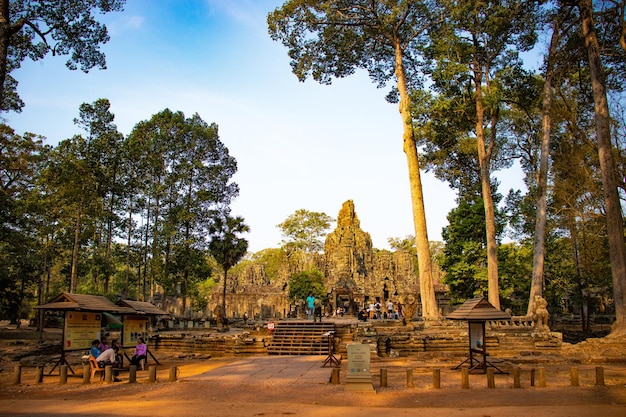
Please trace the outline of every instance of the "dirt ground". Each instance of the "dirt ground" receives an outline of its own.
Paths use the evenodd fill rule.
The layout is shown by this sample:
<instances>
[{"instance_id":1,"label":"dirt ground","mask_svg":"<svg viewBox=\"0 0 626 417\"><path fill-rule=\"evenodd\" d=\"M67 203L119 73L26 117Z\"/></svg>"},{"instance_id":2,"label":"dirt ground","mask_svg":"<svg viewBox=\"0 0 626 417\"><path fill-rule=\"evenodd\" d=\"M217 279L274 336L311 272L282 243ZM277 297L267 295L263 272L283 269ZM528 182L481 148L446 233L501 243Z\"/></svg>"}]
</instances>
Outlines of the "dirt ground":
<instances>
[{"instance_id":1,"label":"dirt ground","mask_svg":"<svg viewBox=\"0 0 626 417\"><path fill-rule=\"evenodd\" d=\"M46 376L42 384L35 384L35 367L24 367L20 385L12 385L13 370L4 365L0 372L0 416L284 416L289 415L342 417L399 416L419 414L426 416L498 417L538 417L571 416L626 417L626 363L608 358L606 362L578 363L567 357L551 357L545 360L514 364L506 361L498 361L497 365L505 371L511 371L513 366L521 367L521 388L513 388L513 376L509 373L495 375L495 388L488 388L486 374L470 374L470 389L462 389L460 371L455 369L453 360L418 361L401 358L372 361L371 369L373 390L369 392L354 392L346 390L347 360L341 362L339 384L330 384L332 369L315 367L315 379L306 379L297 373L290 379L264 377L249 358L182 359L158 356L162 364L157 367L157 382L148 382L148 371L138 372L137 384L128 384L128 373L120 374L122 382L82 384L82 369L75 369L78 375L69 377L67 384L61 385L57 376ZM441 389L433 389L433 368L441 371ZM571 386L570 370L573 366L578 370L580 386ZM604 386L596 386L596 369L600 365L604 372ZM168 382L169 370L176 365L178 370L177 382ZM546 387L539 387L539 367L545 372ZM407 369L413 369L413 387L407 387ZM387 387L381 386L380 369L387 371ZM244 377L230 378L233 369L243 373ZM531 372L535 369L535 386L531 386Z\"/></svg>"}]
</instances>

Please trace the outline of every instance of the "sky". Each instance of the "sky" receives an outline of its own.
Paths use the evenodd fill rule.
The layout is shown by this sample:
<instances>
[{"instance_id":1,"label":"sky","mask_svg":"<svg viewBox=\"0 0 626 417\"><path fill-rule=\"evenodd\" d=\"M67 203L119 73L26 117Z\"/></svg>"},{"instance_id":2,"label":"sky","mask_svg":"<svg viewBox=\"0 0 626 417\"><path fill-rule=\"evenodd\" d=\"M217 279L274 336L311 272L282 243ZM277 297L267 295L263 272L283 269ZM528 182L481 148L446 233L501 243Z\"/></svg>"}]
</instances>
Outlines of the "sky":
<instances>
[{"instance_id":1,"label":"sky","mask_svg":"<svg viewBox=\"0 0 626 417\"><path fill-rule=\"evenodd\" d=\"M101 48L107 57L107 70L92 69L88 74L65 68L66 57L49 55L37 62L27 60L13 75L19 81L18 92L26 105L22 112L5 115L6 121L19 135L29 131L46 137L46 143L53 145L83 131L72 123L82 103L92 103L101 97L109 99L119 131L127 136L136 124L167 108L183 112L188 118L197 112L205 122L218 124L220 138L239 165L233 180L240 186L240 193L231 206L233 215L242 216L251 230L246 236L251 252L280 246L283 237L277 225L299 209L325 213L336 219L343 202L353 199L362 230L371 234L374 248L389 249L388 239L414 235L407 163L402 148L402 127L397 105L385 102L388 89L378 89L364 71L324 86L312 80L301 82L292 74L286 48L269 38L266 21L267 14L283 4L282 0L128 0L124 11L98 17L107 25L111 40ZM431 174L422 172L426 215L429 240L441 240L441 229L447 225L446 215L455 205L455 192ZM504 195L510 187L519 187L519 174L511 171L497 174Z\"/></svg>"}]
</instances>

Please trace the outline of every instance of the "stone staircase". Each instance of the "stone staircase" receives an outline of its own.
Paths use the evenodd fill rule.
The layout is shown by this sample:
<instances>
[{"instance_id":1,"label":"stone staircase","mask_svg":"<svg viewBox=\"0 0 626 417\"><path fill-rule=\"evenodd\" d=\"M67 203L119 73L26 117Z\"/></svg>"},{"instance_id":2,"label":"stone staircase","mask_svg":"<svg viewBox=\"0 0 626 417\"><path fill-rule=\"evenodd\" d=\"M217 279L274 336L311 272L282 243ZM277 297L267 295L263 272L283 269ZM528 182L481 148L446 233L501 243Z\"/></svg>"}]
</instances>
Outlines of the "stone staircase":
<instances>
[{"instance_id":1,"label":"stone staircase","mask_svg":"<svg viewBox=\"0 0 626 417\"><path fill-rule=\"evenodd\" d=\"M276 323L271 340L267 346L267 353L271 355L324 355L328 354L328 337L323 334L335 330L335 325L331 322L295 321L281 321Z\"/></svg>"}]
</instances>

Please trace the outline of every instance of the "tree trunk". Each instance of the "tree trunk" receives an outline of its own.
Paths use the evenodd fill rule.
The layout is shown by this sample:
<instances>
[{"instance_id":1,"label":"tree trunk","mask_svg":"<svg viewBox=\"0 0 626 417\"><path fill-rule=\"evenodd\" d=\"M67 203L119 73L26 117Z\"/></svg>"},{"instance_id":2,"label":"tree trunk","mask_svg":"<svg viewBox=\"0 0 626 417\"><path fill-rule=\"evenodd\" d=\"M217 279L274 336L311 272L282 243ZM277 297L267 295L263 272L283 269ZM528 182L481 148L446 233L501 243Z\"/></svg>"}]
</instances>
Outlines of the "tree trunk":
<instances>
[{"instance_id":1,"label":"tree trunk","mask_svg":"<svg viewBox=\"0 0 626 417\"><path fill-rule=\"evenodd\" d=\"M82 212L79 206L76 216L74 236L74 241L72 255L72 261L70 279L70 285L69 292L72 293L76 292L77 286L77 274L80 236L81 220Z\"/></svg>"},{"instance_id":2,"label":"tree trunk","mask_svg":"<svg viewBox=\"0 0 626 417\"><path fill-rule=\"evenodd\" d=\"M476 87L475 97L476 117L476 132L477 146L480 174L481 189L485 213L487 253L488 289L488 301L496 308L500 308L498 275L497 248L495 221L495 210L491 191L490 174L490 165L491 151L485 147L485 135L483 127L484 115L484 109L482 99L482 76L480 71L476 70L474 72ZM495 125L491 127L495 130Z\"/></svg>"},{"instance_id":3,"label":"tree trunk","mask_svg":"<svg viewBox=\"0 0 626 417\"><path fill-rule=\"evenodd\" d=\"M9 41L11 36L9 0L0 0L0 75L0 110L5 108L4 100L5 98L4 91L4 87L6 79L8 56Z\"/></svg>"},{"instance_id":4,"label":"tree trunk","mask_svg":"<svg viewBox=\"0 0 626 417\"><path fill-rule=\"evenodd\" d=\"M415 233L419 272L420 292L422 307L422 316L429 321L439 318L439 314L436 301L432 276L432 269L425 213L423 193L417 148L415 142L412 118L410 111L410 101L404 72L402 64L402 52L399 42L395 48L395 71L397 79L397 86L400 96L399 110L403 124L403 149L407 158Z\"/></svg>"},{"instance_id":5,"label":"tree trunk","mask_svg":"<svg viewBox=\"0 0 626 417\"><path fill-rule=\"evenodd\" d=\"M626 286L626 249L624 245L623 222L619 197L617 188L615 160L612 153L613 149L611 142L610 119L606 90L604 70L601 60L599 44L594 25L592 0L580 0L578 4L582 19L582 32L589 58L590 72L594 102L594 108L599 159L601 169L606 209L607 230L616 314L616 321L612 328L612 334L626 334L625 299L624 290Z\"/></svg>"},{"instance_id":6,"label":"tree trunk","mask_svg":"<svg viewBox=\"0 0 626 417\"><path fill-rule=\"evenodd\" d=\"M127 240L126 257L125 286L125 290L128 296L129 286L130 264L130 260L132 240L132 235L133 229L132 225L133 205L133 198L132 193L129 197L128 227L127 232L128 233Z\"/></svg>"},{"instance_id":7,"label":"tree trunk","mask_svg":"<svg viewBox=\"0 0 626 417\"><path fill-rule=\"evenodd\" d=\"M552 81L554 70L554 58L557 52L556 48L560 30L558 21L555 20L548 53L548 62L545 75L545 82L543 91L542 128L539 167L537 183L536 219L533 252L533 272L528 306L527 315L533 314L535 296L543 296L543 284L545 253L546 219L547 213L547 182L551 128Z\"/></svg>"},{"instance_id":8,"label":"tree trunk","mask_svg":"<svg viewBox=\"0 0 626 417\"><path fill-rule=\"evenodd\" d=\"M222 298L221 315L222 325L225 325L226 321L226 296L227 278L228 270L224 269L224 279L222 291Z\"/></svg>"}]
</instances>

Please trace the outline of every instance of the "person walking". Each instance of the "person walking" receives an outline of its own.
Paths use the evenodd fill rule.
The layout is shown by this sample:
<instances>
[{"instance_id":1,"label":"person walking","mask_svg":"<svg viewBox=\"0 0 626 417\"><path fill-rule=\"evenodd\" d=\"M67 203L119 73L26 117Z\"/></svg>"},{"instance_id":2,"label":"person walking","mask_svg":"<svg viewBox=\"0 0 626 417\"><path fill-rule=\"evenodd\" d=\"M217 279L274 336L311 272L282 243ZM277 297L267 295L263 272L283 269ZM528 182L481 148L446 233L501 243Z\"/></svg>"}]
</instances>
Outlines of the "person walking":
<instances>
[{"instance_id":1,"label":"person walking","mask_svg":"<svg viewBox=\"0 0 626 417\"><path fill-rule=\"evenodd\" d=\"M312 292L309 292L309 294L306 299L306 305L307 319L309 320L313 317L314 313L315 305L315 297L314 297Z\"/></svg>"}]
</instances>

